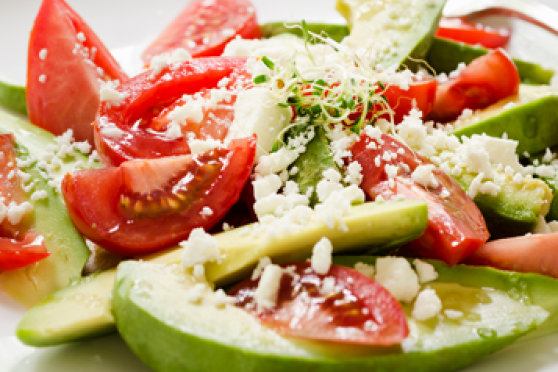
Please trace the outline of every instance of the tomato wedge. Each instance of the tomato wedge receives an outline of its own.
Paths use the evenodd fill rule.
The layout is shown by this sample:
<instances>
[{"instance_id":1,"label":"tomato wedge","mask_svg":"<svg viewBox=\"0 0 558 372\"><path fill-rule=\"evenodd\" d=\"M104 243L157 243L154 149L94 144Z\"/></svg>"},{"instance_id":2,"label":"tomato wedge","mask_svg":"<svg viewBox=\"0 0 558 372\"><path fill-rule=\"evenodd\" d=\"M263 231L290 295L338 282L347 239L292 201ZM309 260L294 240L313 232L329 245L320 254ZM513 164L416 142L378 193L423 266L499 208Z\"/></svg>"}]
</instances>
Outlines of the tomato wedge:
<instances>
[{"instance_id":1,"label":"tomato wedge","mask_svg":"<svg viewBox=\"0 0 558 372\"><path fill-rule=\"evenodd\" d=\"M50 255L44 244L43 237L35 231L29 229L29 219L25 217L15 225L11 223L7 217L5 208L12 202L19 205L27 200L24 191L21 186L21 180L17 173L9 175L17 170L15 148L14 149L15 139L13 134L0 134L0 174L0 192L3 198L0 225L0 271L13 270L21 268L44 259Z\"/></svg>"},{"instance_id":2,"label":"tomato wedge","mask_svg":"<svg viewBox=\"0 0 558 372\"><path fill-rule=\"evenodd\" d=\"M72 220L81 233L94 242L115 253L126 256L134 256L156 251L187 238L193 228L202 227L207 230L216 224L238 200L252 169L256 148L256 136L232 141L228 148L218 148L201 154L124 162L120 167L76 171L65 176L61 187Z\"/></svg>"},{"instance_id":3,"label":"tomato wedge","mask_svg":"<svg viewBox=\"0 0 558 372\"><path fill-rule=\"evenodd\" d=\"M502 47L506 45L510 39L511 33L509 29L505 28L496 29L480 24L473 24L461 18L447 18L443 17L440 21L439 27L435 35L437 37L465 43L471 45L480 45L486 48L492 49Z\"/></svg>"},{"instance_id":4,"label":"tomato wedge","mask_svg":"<svg viewBox=\"0 0 558 372\"><path fill-rule=\"evenodd\" d=\"M244 70L246 58L201 58L166 67L154 76L152 71L147 71L120 85L116 90L127 95L121 104L117 106L102 102L95 124L95 143L101 159L105 165L117 166L125 161L136 159L149 159L190 153L188 133L194 133L196 138L221 140L226 136L229 126L233 119L233 108L236 87L252 83ZM203 117L199 121L188 118L186 124L181 125L182 136L173 138L163 134L171 120L167 116L176 107L186 105L183 95L193 95L187 99L200 101L205 107L205 102L214 108L203 108ZM221 93L225 88L230 94L230 100L214 105L209 104L208 96L213 88L218 88ZM226 87L218 87L219 82L225 78L230 79ZM106 129L115 127L120 135L114 136Z\"/></svg>"},{"instance_id":5,"label":"tomato wedge","mask_svg":"<svg viewBox=\"0 0 558 372\"><path fill-rule=\"evenodd\" d=\"M400 344L407 336L409 332L405 315L399 303L383 286L358 271L344 267L332 265L327 275L320 275L314 272L309 262L281 265L285 270L282 276L277 301L276 307L266 310L258 309L254 300L254 293L260 280L247 279L236 286L229 294L237 298L237 305L258 317L261 323L288 337L344 343L386 346ZM330 288L323 284L326 280L333 281Z\"/></svg>"},{"instance_id":6,"label":"tomato wedge","mask_svg":"<svg viewBox=\"0 0 558 372\"><path fill-rule=\"evenodd\" d=\"M485 108L507 97L518 93L520 81L519 73L514 63L505 51L501 49L497 49L474 60L460 73L458 77L438 86L434 107L428 118L440 122L447 122L458 118L462 111L467 108L475 110Z\"/></svg>"},{"instance_id":7,"label":"tomato wedge","mask_svg":"<svg viewBox=\"0 0 558 372\"><path fill-rule=\"evenodd\" d=\"M351 149L352 161L357 161L362 167L363 180L360 186L370 199L374 200L379 196L386 200L392 200L402 197L411 200L424 200L428 205L428 225L424 235L410 244L409 248L413 253L422 257L440 259L451 265L461 262L490 238L483 216L476 205L452 178L437 168L427 159L411 150L405 145L386 135L382 135L380 139L372 139L364 133ZM420 166L430 166L436 186L430 184L428 188L412 180L412 173ZM392 179L393 184L390 183L386 169L386 165L398 167L398 175ZM386 153L391 155L387 162L384 157ZM373 141L375 146L368 146ZM396 155L395 161L392 156Z\"/></svg>"},{"instance_id":8,"label":"tomato wedge","mask_svg":"<svg viewBox=\"0 0 558 372\"><path fill-rule=\"evenodd\" d=\"M377 93L381 94L387 99L394 114L393 119L395 124L400 124L403 120L404 116L408 115L412 108L416 108L420 111L424 117L430 113L434 105L438 84L436 80L416 80L409 85L409 89L405 90L395 85L391 85L383 89L378 89ZM368 120L372 119L377 112L384 108L380 105L374 105L366 116ZM356 120L360 117L362 110L362 106L349 116L349 120ZM392 120L389 114L383 114L378 117L388 120Z\"/></svg>"},{"instance_id":9,"label":"tomato wedge","mask_svg":"<svg viewBox=\"0 0 558 372\"><path fill-rule=\"evenodd\" d=\"M27 99L28 114L31 122L57 135L64 133L67 129L72 129L76 140L80 141L87 140L93 144L93 130L92 126L100 101L99 90L100 86L99 79L105 81L114 79L124 81L129 79L100 40L79 15L72 10L64 0L43 0L31 33L28 52Z\"/></svg>"},{"instance_id":10,"label":"tomato wedge","mask_svg":"<svg viewBox=\"0 0 558 372\"><path fill-rule=\"evenodd\" d=\"M217 56L221 55L227 43L238 35L245 39L254 39L262 37L254 8L249 0L191 0L184 10L142 54L143 61L148 65L152 57L164 53L170 52L178 48L185 48L193 57L210 56Z\"/></svg>"},{"instance_id":11,"label":"tomato wedge","mask_svg":"<svg viewBox=\"0 0 558 372\"><path fill-rule=\"evenodd\" d=\"M490 266L498 269L515 271L527 273L536 273L553 277L558 278L558 233L551 233L547 234L524 236L491 241L485 244L475 251L464 263L474 265Z\"/></svg>"}]
</instances>

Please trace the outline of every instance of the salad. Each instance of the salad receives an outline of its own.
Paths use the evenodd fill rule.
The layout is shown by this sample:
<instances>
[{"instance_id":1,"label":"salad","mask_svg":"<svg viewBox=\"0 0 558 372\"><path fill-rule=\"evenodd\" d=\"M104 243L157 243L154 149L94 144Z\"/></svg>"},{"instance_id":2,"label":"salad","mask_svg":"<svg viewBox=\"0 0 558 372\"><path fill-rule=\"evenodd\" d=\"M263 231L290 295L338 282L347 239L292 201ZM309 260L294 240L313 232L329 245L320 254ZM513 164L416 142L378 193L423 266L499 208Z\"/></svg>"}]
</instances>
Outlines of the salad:
<instances>
[{"instance_id":1,"label":"salad","mask_svg":"<svg viewBox=\"0 0 558 372\"><path fill-rule=\"evenodd\" d=\"M247 360L269 365L307 359L324 369L339 360L362 365L405 368L388 357L401 353L384 347L401 347L408 360L428 368L433 352L460 347L481 342L485 346L468 350L477 357L491 352L544 321L553 305L543 298L553 279L518 274L519 278L487 269L451 268L441 262L364 256L334 258L334 263L355 268L361 273L331 264L331 253L367 247L367 254L384 255L411 241L401 253L441 260L451 265L468 260L509 269L498 254L502 241L485 244L489 234L502 238L525 233L551 232L554 224L543 220L552 210L552 182L546 183L552 164L551 145L541 139L520 141L523 163L515 156L514 131L499 133L493 118L506 122L526 106L552 105L552 90L519 86L519 79L537 79L535 72L513 75L514 66L503 52L494 51L469 65L483 71L481 61L496 62L506 84L488 84L489 98L466 100L462 108L454 109L461 97L438 92L473 75L474 68L459 67L447 77L432 78L428 69L416 75L383 68L365 61L398 59L397 64L408 63L397 52L356 47L368 30L350 9L346 15L354 29L347 44L340 44L304 23L293 28L302 32L303 40L285 34L268 41L235 40L223 47L228 58L190 59L195 50L180 50L164 57L149 56L150 70L130 80L109 62L95 71L103 81L94 138L102 162L113 167L102 169L84 142L71 142L65 131L56 141L58 148L45 146L47 159L70 157L68 164L53 165L51 160L33 170L36 153L15 146L22 177L37 171L47 185L35 184L30 197L37 202L63 194L70 218L82 235L121 256L138 256L178 243L183 248L153 257L155 262L182 264L178 267L125 263L119 270L112 304L118 328L133 349L144 345L131 325L167 320L166 326L153 326L152 332L163 341L175 322L190 318L200 320L178 328L195 348L213 339L211 323L222 315L219 325L243 324L250 332L242 337L234 327L229 330L241 351L256 342L269 343L268 348L256 346ZM340 330L301 319L308 326L297 333L273 316L265 321L265 312L278 304L271 289L283 275L308 284L302 292L336 293L342 303L356 296L358 311L365 315L376 310L366 299L390 304L390 311L382 315L388 335L369 328L363 338L338 334ZM62 291L27 314L17 335L30 344L50 345L108 331L115 325L110 310L100 315L91 329L70 329L51 336L42 316L52 309L65 309L69 320L77 309L67 304L85 295L88 308L96 308L97 283L113 283L114 274L107 270ZM460 285L468 288L475 311L447 305ZM239 228L249 217L242 213L226 213L250 197L257 223ZM28 91L40 96L40 85L59 75L33 70ZM173 310L174 282L186 287L187 307ZM522 238L517 247L552 244L552 234ZM253 278L228 292L210 290L203 278L222 287L248 277ZM441 122L459 118L449 130L422 123L425 117ZM243 37L255 38L249 6L246 13ZM31 48L30 58L46 61L50 47ZM549 274L544 265L533 258L523 270ZM4 288L23 288L23 280L5 274ZM155 347L139 357L155 368L162 363L145 356L165 353ZM150 319L126 319L135 306L150 314ZM507 99L483 118L472 111ZM95 36L84 30L76 36L82 48ZM118 201L118 214L92 197ZM442 325L431 336L423 326L435 318ZM310 263L282 266L273 264L311 257ZM464 324L477 333L473 339L461 338ZM38 216L36 230L61 229L54 221L41 227ZM220 345L206 350L221 352L231 341L218 337ZM504 309L510 330L493 317ZM196 227L216 227L224 232L211 236ZM206 117L214 121L209 132L197 126ZM31 129L16 119L6 119L24 133ZM494 209L495 205L520 206L524 212ZM30 116L37 115L36 102L28 93ZM66 165L85 169L64 176ZM283 302L289 306L301 306L297 296ZM73 245L80 239L65 233L66 244ZM474 135L478 126L494 137ZM60 112L40 113L37 122ZM375 296L358 291L373 285ZM378 321L363 317L361 328ZM445 328L453 337L440 344ZM452 132L468 136L461 145ZM268 326L289 337L269 334ZM250 177L252 195L243 188ZM325 43L310 45L310 36ZM75 23L78 16L64 8ZM252 311L265 327L247 314ZM120 85L109 83L114 77L122 81ZM362 359L372 350L379 355ZM164 194L173 181L172 194ZM153 303L166 303L162 311ZM95 62L90 46L87 57ZM463 365L473 360L451 361ZM233 36L227 27L221 34ZM458 287L443 287L447 281ZM149 300L131 300L137 295ZM156 102L166 103L152 110Z\"/></svg>"}]
</instances>

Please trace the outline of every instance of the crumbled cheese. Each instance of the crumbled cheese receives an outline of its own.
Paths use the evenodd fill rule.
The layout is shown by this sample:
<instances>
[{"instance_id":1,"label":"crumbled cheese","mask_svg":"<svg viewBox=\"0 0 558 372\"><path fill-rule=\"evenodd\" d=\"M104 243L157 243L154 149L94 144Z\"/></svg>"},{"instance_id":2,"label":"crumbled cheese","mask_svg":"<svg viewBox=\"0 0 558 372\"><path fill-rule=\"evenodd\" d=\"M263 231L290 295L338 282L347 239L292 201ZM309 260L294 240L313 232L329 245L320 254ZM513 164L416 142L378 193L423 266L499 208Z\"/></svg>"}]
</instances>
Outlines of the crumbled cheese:
<instances>
[{"instance_id":1,"label":"crumbled cheese","mask_svg":"<svg viewBox=\"0 0 558 372\"><path fill-rule=\"evenodd\" d=\"M411 179L418 184L428 189L429 188L435 189L439 186L439 182L433 172L435 166L431 164L425 165L419 165L414 171L411 175Z\"/></svg>"},{"instance_id":2,"label":"crumbled cheese","mask_svg":"<svg viewBox=\"0 0 558 372\"><path fill-rule=\"evenodd\" d=\"M434 317L440 313L442 309L442 303L440 299L436 293L434 289L426 288L419 293L415 302L411 315L416 319L420 321L424 321L430 319Z\"/></svg>"},{"instance_id":3,"label":"crumbled cheese","mask_svg":"<svg viewBox=\"0 0 558 372\"><path fill-rule=\"evenodd\" d=\"M201 228L196 228L191 233L188 240L181 242L180 245L183 249L181 257L182 265L186 268L192 268L198 264L205 264L206 262L219 261L221 260L221 253L219 249L217 240L212 236L208 234Z\"/></svg>"},{"instance_id":4,"label":"crumbled cheese","mask_svg":"<svg viewBox=\"0 0 558 372\"><path fill-rule=\"evenodd\" d=\"M14 226L20 223L23 218L34 209L29 202L24 202L18 205L17 203L11 202L7 208L6 216L10 224Z\"/></svg>"},{"instance_id":5,"label":"crumbled cheese","mask_svg":"<svg viewBox=\"0 0 558 372\"><path fill-rule=\"evenodd\" d=\"M254 191L254 197L256 201L273 194L277 193L280 188L281 188L282 184L280 177L275 174L271 174L264 177L260 177L253 181L252 183Z\"/></svg>"},{"instance_id":6,"label":"crumbled cheese","mask_svg":"<svg viewBox=\"0 0 558 372\"><path fill-rule=\"evenodd\" d=\"M423 284L434 280L438 277L438 273L435 270L434 266L424 261L417 259L413 260L413 264L417 272L419 280L419 283Z\"/></svg>"},{"instance_id":7,"label":"crumbled cheese","mask_svg":"<svg viewBox=\"0 0 558 372\"><path fill-rule=\"evenodd\" d=\"M117 139L121 138L124 134L124 132L113 124L110 124L110 125L102 127L101 130L101 134L106 137L113 139Z\"/></svg>"},{"instance_id":8,"label":"crumbled cheese","mask_svg":"<svg viewBox=\"0 0 558 372\"><path fill-rule=\"evenodd\" d=\"M375 280L385 287L398 301L409 303L413 300L419 291L420 287L417 275L407 260L403 258L393 257L381 257L376 262L376 271Z\"/></svg>"},{"instance_id":9,"label":"crumbled cheese","mask_svg":"<svg viewBox=\"0 0 558 372\"><path fill-rule=\"evenodd\" d=\"M255 280L259 279L262 273L266 267L272 263L271 259L269 257L265 256L266 257L262 257L259 261L258 264L254 270L251 277L251 280Z\"/></svg>"},{"instance_id":10,"label":"crumbled cheese","mask_svg":"<svg viewBox=\"0 0 558 372\"><path fill-rule=\"evenodd\" d=\"M84 32L78 32L76 36L79 42L80 41L82 43L86 41L86 37L85 36L83 33Z\"/></svg>"},{"instance_id":11,"label":"crumbled cheese","mask_svg":"<svg viewBox=\"0 0 558 372\"><path fill-rule=\"evenodd\" d=\"M207 289L207 285L204 283L196 283L193 287L189 289L187 294L186 296L186 300L191 303L198 303L202 300Z\"/></svg>"},{"instance_id":12,"label":"crumbled cheese","mask_svg":"<svg viewBox=\"0 0 558 372\"><path fill-rule=\"evenodd\" d=\"M200 213L201 216L205 216L204 217L213 215L213 210L210 208L206 206L204 207L203 207Z\"/></svg>"},{"instance_id":13,"label":"crumbled cheese","mask_svg":"<svg viewBox=\"0 0 558 372\"><path fill-rule=\"evenodd\" d=\"M103 85L100 89L100 98L101 102L106 102L112 106L120 106L129 95L129 93L125 92L119 92L109 86Z\"/></svg>"},{"instance_id":14,"label":"crumbled cheese","mask_svg":"<svg viewBox=\"0 0 558 372\"><path fill-rule=\"evenodd\" d=\"M45 83L47 79L47 76L45 74L41 74L39 77L39 79L38 79L40 83Z\"/></svg>"},{"instance_id":15,"label":"crumbled cheese","mask_svg":"<svg viewBox=\"0 0 558 372\"><path fill-rule=\"evenodd\" d=\"M278 296L283 272L282 268L273 264L271 264L266 266L262 274L257 288L254 293L254 299L259 309L270 309L276 306Z\"/></svg>"},{"instance_id":16,"label":"crumbled cheese","mask_svg":"<svg viewBox=\"0 0 558 372\"><path fill-rule=\"evenodd\" d=\"M449 319L453 320L461 318L464 315L462 311L450 309L446 309L444 312L445 316Z\"/></svg>"},{"instance_id":17,"label":"crumbled cheese","mask_svg":"<svg viewBox=\"0 0 558 372\"><path fill-rule=\"evenodd\" d=\"M221 141L209 138L205 140L193 139L189 140L188 144L190 148L191 154L195 155L209 151L218 148L223 147L223 143Z\"/></svg>"},{"instance_id":18,"label":"crumbled cheese","mask_svg":"<svg viewBox=\"0 0 558 372\"><path fill-rule=\"evenodd\" d=\"M329 239L324 237L314 245L313 252L311 259L311 265L314 271L318 274L325 275L329 272L332 261L332 257L333 247Z\"/></svg>"},{"instance_id":19,"label":"crumbled cheese","mask_svg":"<svg viewBox=\"0 0 558 372\"><path fill-rule=\"evenodd\" d=\"M215 291L213 299L213 304L217 307L219 308L224 307L227 305L234 305L236 302L236 298L231 296L229 296L225 293L223 289L219 289Z\"/></svg>"},{"instance_id":20,"label":"crumbled cheese","mask_svg":"<svg viewBox=\"0 0 558 372\"><path fill-rule=\"evenodd\" d=\"M176 107L166 116L171 120L176 122L185 126L187 118L195 123L199 123L203 120L204 116L203 110L204 104L203 100L190 100L183 105Z\"/></svg>"},{"instance_id":21,"label":"crumbled cheese","mask_svg":"<svg viewBox=\"0 0 558 372\"><path fill-rule=\"evenodd\" d=\"M44 48L40 50L39 54L39 58L42 60L46 60L48 52L46 48Z\"/></svg>"},{"instance_id":22,"label":"crumbled cheese","mask_svg":"<svg viewBox=\"0 0 558 372\"><path fill-rule=\"evenodd\" d=\"M45 190L37 190L39 191L35 191L31 196L31 200L33 201L36 201L41 200L47 198L48 194Z\"/></svg>"}]
</instances>

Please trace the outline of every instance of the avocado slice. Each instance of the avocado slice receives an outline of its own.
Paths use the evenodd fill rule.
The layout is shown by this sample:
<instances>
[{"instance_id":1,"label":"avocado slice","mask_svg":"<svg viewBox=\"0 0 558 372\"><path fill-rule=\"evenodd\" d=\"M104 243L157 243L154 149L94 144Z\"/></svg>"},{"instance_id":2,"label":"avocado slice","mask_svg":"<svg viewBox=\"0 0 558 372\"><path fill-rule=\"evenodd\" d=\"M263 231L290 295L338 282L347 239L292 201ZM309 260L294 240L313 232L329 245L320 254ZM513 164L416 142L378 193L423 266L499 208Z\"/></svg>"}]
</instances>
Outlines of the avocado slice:
<instances>
[{"instance_id":1,"label":"avocado slice","mask_svg":"<svg viewBox=\"0 0 558 372\"><path fill-rule=\"evenodd\" d=\"M75 228L68 214L62 198L58 191L52 188L43 177L35 162L21 169L32 176L32 182L36 182L34 190L44 190L49 194L47 198L35 201L28 200L33 204L33 227L45 237L45 244L51 255L47 258L37 263L21 269L0 273L0 287L17 301L27 306L32 306L52 293L66 286L75 280L80 278L82 270L89 256L89 250L86 245L83 238ZM40 159L46 153L48 144L54 144L53 135L29 123L25 120L0 111L0 131L14 133L17 142L16 151L18 158L25 160L29 158ZM62 168L73 169L73 161L68 161ZM75 160L87 160L86 155L76 154ZM27 194L29 198L33 191ZM99 166L93 164L89 166Z\"/></svg>"},{"instance_id":2,"label":"avocado slice","mask_svg":"<svg viewBox=\"0 0 558 372\"><path fill-rule=\"evenodd\" d=\"M285 371L289 370L304 371L444 371L453 370L471 363L506 346L544 321L549 313L539 306L525 304L509 295L507 291L496 288L492 290L486 287L497 287L501 280L498 274L487 275L481 287L464 287L460 281L447 283L443 273L436 283L429 283L437 292L446 308L461 310L465 313L462 320L436 318L422 323L408 316L410 335L399 347L374 347L310 341L283 337L260 324L255 317L234 306L229 305L219 309L211 303L213 292L207 289L200 305L186 302L188 291L195 283L195 279L176 266L156 265L149 263L127 262L119 266L112 302L116 324L121 336L136 355L149 367L156 371ZM405 305L405 313L409 314L411 306Z\"/></svg>"},{"instance_id":3,"label":"avocado slice","mask_svg":"<svg viewBox=\"0 0 558 372\"><path fill-rule=\"evenodd\" d=\"M26 96L25 87L12 84L6 82L0 81L0 106L24 115L27 115Z\"/></svg>"},{"instance_id":4,"label":"avocado slice","mask_svg":"<svg viewBox=\"0 0 558 372\"><path fill-rule=\"evenodd\" d=\"M326 35L333 40L337 42L340 42L349 35L349 30L346 25L315 23L307 23L306 26L308 31L320 35ZM287 27L288 24L281 22L274 22L261 25L260 28L263 38L270 38L278 35L287 33L295 35L301 38L304 36L301 28L295 27ZM309 42L313 42L312 37Z\"/></svg>"},{"instance_id":5,"label":"avocado slice","mask_svg":"<svg viewBox=\"0 0 558 372\"><path fill-rule=\"evenodd\" d=\"M206 265L205 270L208 280L222 286L241 280L250 273L262 257L269 256L276 262L285 262L303 260L310 256L313 246L324 236L331 240L336 252L367 250L373 247L377 250L392 250L422 235L428 220L426 203L417 201L399 201L380 203L365 203L354 207L343 219L349 230L345 232L337 228L331 229L318 222L312 222L303 229L295 229L288 235L280 237L254 236L250 232L254 224L220 233L215 235L223 257L220 264L210 263ZM26 313L17 327L17 334L21 341L31 346L49 346L84 339L114 330L110 304L110 298L116 270L112 269L94 277L85 279L54 294ZM182 249L174 248L165 252L142 258L157 263L170 264L179 263Z\"/></svg>"},{"instance_id":6,"label":"avocado slice","mask_svg":"<svg viewBox=\"0 0 558 372\"><path fill-rule=\"evenodd\" d=\"M521 183L514 182L512 176L503 175L493 181L501 188L500 192L495 196L488 194L478 193L473 200L484 216L486 223L492 239L497 239L522 235L532 232L538 221L538 215L546 215L553 199L553 193L546 183L539 179L532 179L523 178ZM464 191L468 190L476 174L465 173L459 176L452 176Z\"/></svg>"},{"instance_id":7,"label":"avocado slice","mask_svg":"<svg viewBox=\"0 0 558 372\"><path fill-rule=\"evenodd\" d=\"M437 0L413 2L413 6L409 6L409 2L399 0L383 1L355 0L337 0L336 8L343 17L347 19L350 35L345 41L355 49L366 50L376 64L381 64L387 68L394 66L398 67L402 65L412 68L416 66L416 61L424 59L429 49L440 19L445 0Z\"/></svg>"},{"instance_id":8,"label":"avocado slice","mask_svg":"<svg viewBox=\"0 0 558 372\"><path fill-rule=\"evenodd\" d=\"M310 188L312 188L312 192L309 198L311 207L315 206L318 202L318 196L316 191L317 185L323 178L323 172L330 168L334 168L342 174L342 170L337 165L334 160L331 152L328 138L326 136L325 129L320 125L314 127L315 134L311 141L306 146L305 152L300 155L290 167L291 171L295 166L298 170L294 175L290 177L293 181L297 183L301 194L305 195Z\"/></svg>"},{"instance_id":9,"label":"avocado slice","mask_svg":"<svg viewBox=\"0 0 558 372\"><path fill-rule=\"evenodd\" d=\"M458 119L454 124L455 128L453 132L458 138L485 133L490 136L500 138L506 133L508 138L519 141L517 152L521 158L525 152L535 154L555 145L558 144L558 90L552 87L521 85L518 95L507 98L483 110L478 110L470 117Z\"/></svg>"},{"instance_id":10,"label":"avocado slice","mask_svg":"<svg viewBox=\"0 0 558 372\"><path fill-rule=\"evenodd\" d=\"M437 73L449 73L457 69L459 63L464 63L468 64L475 59L488 53L489 50L479 46L473 46L445 39L435 37L426 56L426 61L430 67L434 69ZM522 82L526 84L539 85L549 85L554 74L554 71L545 69L540 65L516 59L513 59L519 73Z\"/></svg>"}]
</instances>

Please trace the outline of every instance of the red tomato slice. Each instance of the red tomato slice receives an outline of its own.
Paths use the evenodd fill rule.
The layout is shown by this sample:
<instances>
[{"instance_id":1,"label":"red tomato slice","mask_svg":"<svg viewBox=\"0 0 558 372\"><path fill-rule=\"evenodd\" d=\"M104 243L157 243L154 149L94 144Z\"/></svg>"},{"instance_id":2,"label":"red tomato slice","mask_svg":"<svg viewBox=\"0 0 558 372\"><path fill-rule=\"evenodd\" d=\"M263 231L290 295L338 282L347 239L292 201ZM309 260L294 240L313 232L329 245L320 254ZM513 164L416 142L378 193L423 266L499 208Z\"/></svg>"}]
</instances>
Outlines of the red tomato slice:
<instances>
[{"instance_id":1,"label":"red tomato slice","mask_svg":"<svg viewBox=\"0 0 558 372\"><path fill-rule=\"evenodd\" d=\"M120 167L78 171L66 175L62 184L62 190L72 220L81 233L94 242L115 253L126 256L134 256L152 252L186 239L194 228L201 227L207 230L219 222L231 207L236 203L251 172L255 156L256 141L255 137L232 141L228 148L218 148L202 154L125 162ZM210 213L201 213L205 207Z\"/></svg>"},{"instance_id":2,"label":"red tomato slice","mask_svg":"<svg viewBox=\"0 0 558 372\"><path fill-rule=\"evenodd\" d=\"M428 258L440 259L451 265L461 262L489 238L489 234L483 217L476 205L450 176L435 167L432 172L439 186L426 188L412 180L411 175L419 165L432 165L427 159L411 150L405 145L386 135L382 135L380 140L372 139L364 133L351 149L353 161L357 161L363 168L362 173L364 177L360 186L372 201L381 196L386 200L395 200L399 195L411 200L424 200L428 205L428 213L429 219L427 229L421 237L409 245L414 254ZM398 177L393 178L393 186L391 186L385 168L387 164L399 167ZM383 157L385 153L397 155L396 159L387 161ZM375 142L375 148L367 147L370 142Z\"/></svg>"},{"instance_id":3,"label":"red tomato slice","mask_svg":"<svg viewBox=\"0 0 558 372\"><path fill-rule=\"evenodd\" d=\"M500 269L529 273L536 273L550 276L558 278L558 233L549 233L551 234L524 236L497 240L486 243L465 260L465 264L489 266Z\"/></svg>"},{"instance_id":4,"label":"red tomato slice","mask_svg":"<svg viewBox=\"0 0 558 372\"><path fill-rule=\"evenodd\" d=\"M1 237L0 240L0 272L22 268L37 262L49 256L50 254L47 250L45 245L43 236L34 231L29 231L24 233L21 240Z\"/></svg>"},{"instance_id":5,"label":"red tomato slice","mask_svg":"<svg viewBox=\"0 0 558 372\"><path fill-rule=\"evenodd\" d=\"M438 86L434 107L428 118L440 122L446 122L456 119L466 107L473 110L485 108L507 97L518 93L520 81L519 73L514 63L504 50L497 49L474 60L460 73L458 77Z\"/></svg>"},{"instance_id":6,"label":"red tomato slice","mask_svg":"<svg viewBox=\"0 0 558 372\"><path fill-rule=\"evenodd\" d=\"M43 237L34 231L29 231L29 220L24 218L21 222L14 226L3 216L0 222L0 271L12 270L27 266L49 256L49 254L43 241ZM17 174L9 176L10 173L17 170L15 149L14 147L15 139L13 134L0 134L0 173L0 193L4 199L2 203L8 206L12 201L19 205L27 200L24 191L21 186L21 179Z\"/></svg>"},{"instance_id":7,"label":"red tomato slice","mask_svg":"<svg viewBox=\"0 0 558 372\"><path fill-rule=\"evenodd\" d=\"M226 136L229 126L233 119L234 90L239 86L250 85L251 81L244 69L246 58L201 58L185 62L179 65L168 66L154 77L152 71L147 71L120 85L116 90L128 94L121 105L116 106L102 102L95 124L95 143L103 164L117 166L125 161L136 159L149 159L190 153L186 132L194 133L196 138L203 139L211 138L221 140ZM218 87L218 83L225 78L231 79L227 87L232 96L231 100L222 104L217 108L204 109L203 119L199 122L190 122L182 128L183 137L171 139L157 132L164 131L170 121L166 116L175 107L184 105L183 96L196 94L202 100L211 94L209 90ZM107 135L104 128L114 125L122 131L122 135L116 137Z\"/></svg>"},{"instance_id":8,"label":"red tomato slice","mask_svg":"<svg viewBox=\"0 0 558 372\"><path fill-rule=\"evenodd\" d=\"M256 18L256 14L250 1L246 0L191 0L186 8L141 55L145 64L149 64L152 57L179 48L185 48L193 57L210 56L220 56L228 42L238 35L245 39L256 39L261 37L260 28Z\"/></svg>"},{"instance_id":9,"label":"red tomato slice","mask_svg":"<svg viewBox=\"0 0 558 372\"><path fill-rule=\"evenodd\" d=\"M75 139L79 141L87 140L93 144L93 122L100 103L99 88L99 78L105 81L116 79L123 81L129 79L100 40L79 15L70 8L64 0L43 0L31 33L28 52L27 104L30 121L58 136L69 129L73 130Z\"/></svg>"},{"instance_id":10,"label":"red tomato slice","mask_svg":"<svg viewBox=\"0 0 558 372\"><path fill-rule=\"evenodd\" d=\"M385 90L379 89L377 93L381 93L388 101L394 113L394 123L399 125L403 120L404 116L408 115L412 108L416 108L421 111L424 117L430 113L434 105L438 84L436 80L417 80L410 84L408 90L402 89L394 85L387 86ZM367 115L368 120L372 119L375 113L384 108L380 105L376 105L372 107ZM360 113L358 110L349 116L349 120L356 120L361 116L362 108L360 108ZM388 114L378 116L387 120L392 120Z\"/></svg>"},{"instance_id":11,"label":"red tomato slice","mask_svg":"<svg viewBox=\"0 0 558 372\"><path fill-rule=\"evenodd\" d=\"M281 266L293 268L282 276L276 307L268 310L258 310L254 298L254 293L260 280L247 279L236 286L228 295L237 297L237 305L258 317L261 323L289 337L345 343L386 346L399 344L407 337L409 332L405 315L398 301L383 287L372 279L353 269L332 265L327 275L319 275L313 271L309 262L304 262ZM327 291L323 285L324 278L333 278L336 289Z\"/></svg>"},{"instance_id":12,"label":"red tomato slice","mask_svg":"<svg viewBox=\"0 0 558 372\"><path fill-rule=\"evenodd\" d=\"M481 24L474 24L460 18L445 18L443 17L440 22L439 27L435 35L437 37L465 43L471 45L480 45L486 48L492 49L496 48L503 47L507 44L511 36L510 30L506 28L495 29Z\"/></svg>"}]
</instances>

